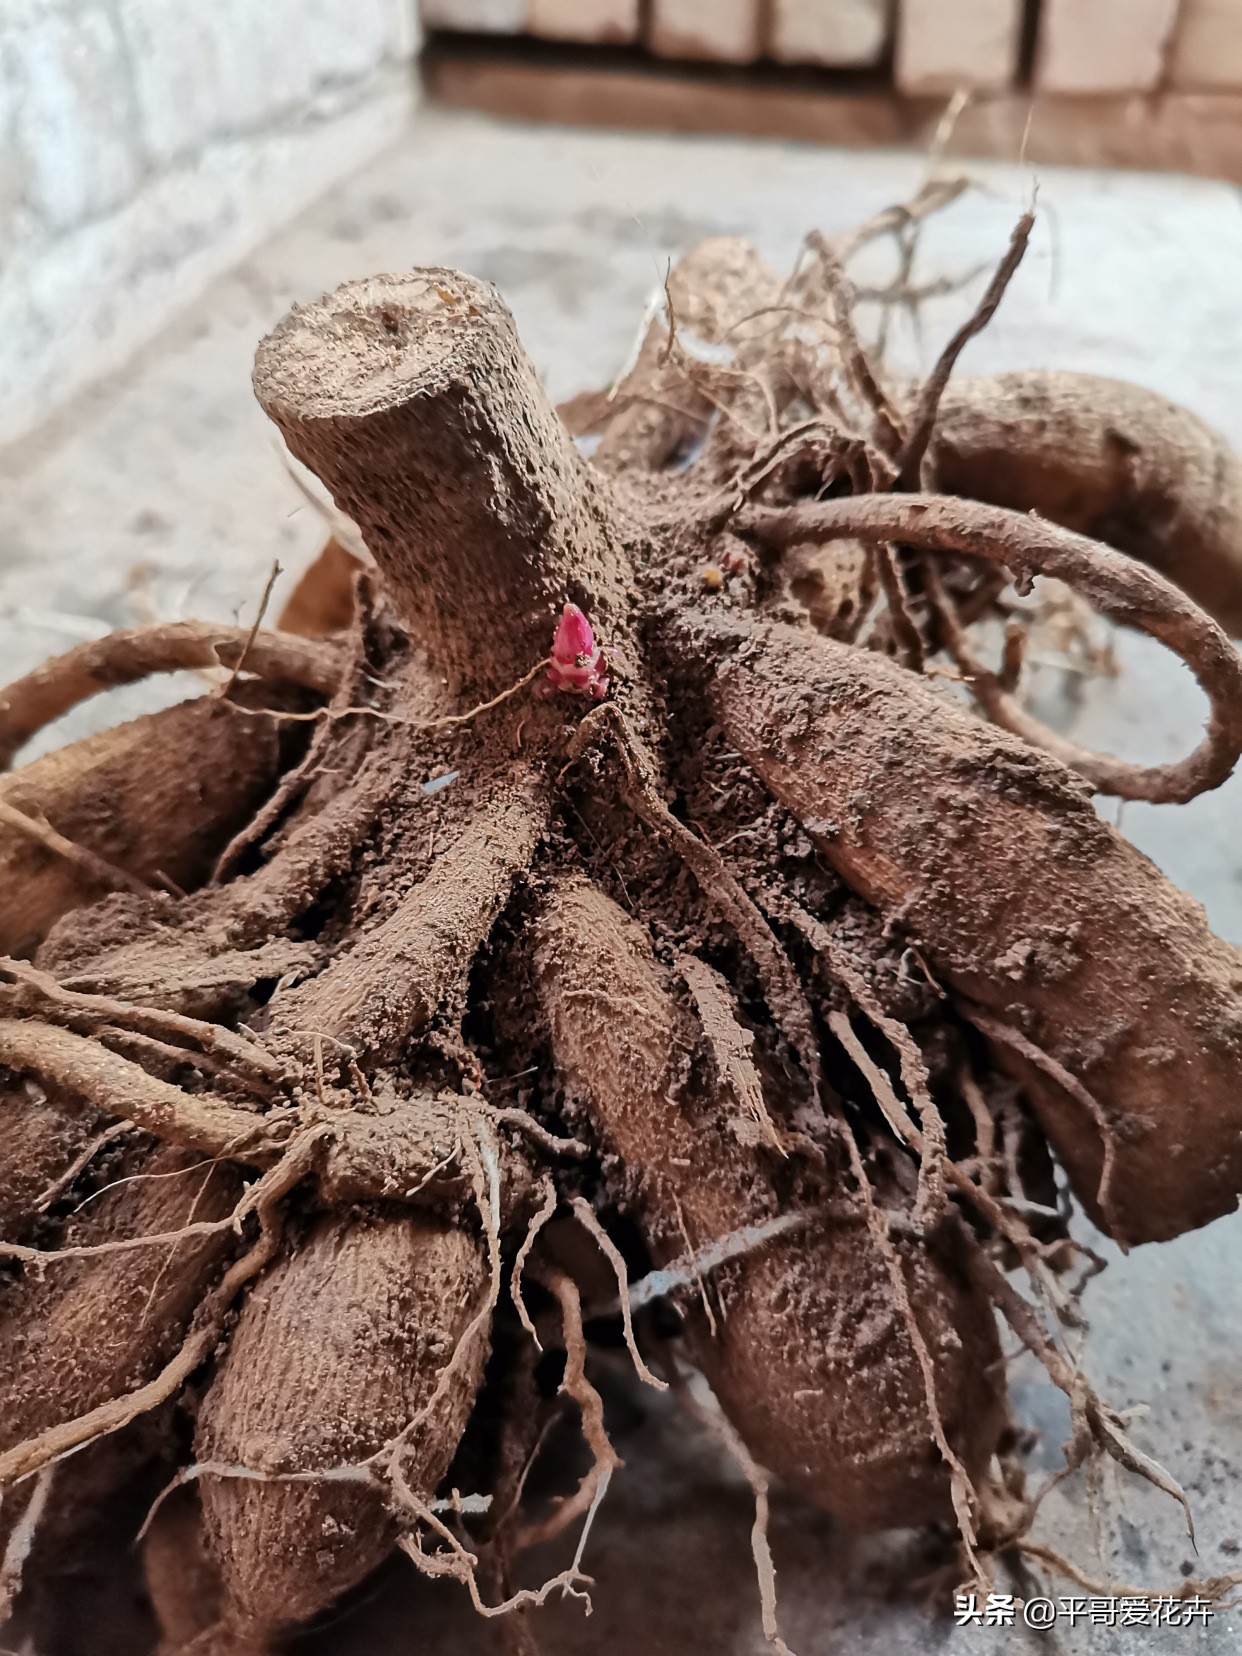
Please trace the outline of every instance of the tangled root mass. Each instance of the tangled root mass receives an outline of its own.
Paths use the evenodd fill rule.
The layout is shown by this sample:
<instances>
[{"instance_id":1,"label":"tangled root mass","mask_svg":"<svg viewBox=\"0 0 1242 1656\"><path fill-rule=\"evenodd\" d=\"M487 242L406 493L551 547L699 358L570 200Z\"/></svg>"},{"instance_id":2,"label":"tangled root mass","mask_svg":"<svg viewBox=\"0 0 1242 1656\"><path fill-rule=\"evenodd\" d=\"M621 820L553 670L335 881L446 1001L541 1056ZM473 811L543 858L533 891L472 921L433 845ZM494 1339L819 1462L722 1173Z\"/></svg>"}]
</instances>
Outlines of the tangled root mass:
<instances>
[{"instance_id":1,"label":"tangled root mass","mask_svg":"<svg viewBox=\"0 0 1242 1656\"><path fill-rule=\"evenodd\" d=\"M682 260L624 378L554 412L493 289L450 269L358 281L290 314L258 350L260 403L361 533L370 561L332 541L277 628L154 627L73 650L0 694L0 753L107 685L183 665L227 669L215 691L0 777L0 1089L4 1094L0 1537L9 1599L87 1510L154 1458L177 1474L149 1523L147 1574L169 1652L269 1651L400 1546L424 1573L458 1579L481 1614L521 1620L554 1589L584 1594L583 1546L619 1461L607 1435L584 1319L618 1312L639 1376L689 1401L682 1364L698 1369L717 1399L712 1424L756 1491L754 1547L766 1635L781 1643L766 1525L770 1476L851 1524L953 1523L964 1577L985 1583L1007 1552L1074 1569L1026 1536L1035 1507L1014 1454L996 1312L1070 1398L1069 1469L1103 1453L1186 1501L1057 1346L1091 1256L1068 1232L1066 1187L1123 1247L1173 1236L1232 1210L1242 1189L1242 956L1211 934L1201 911L1094 813L1090 792L1175 802L1222 783L1242 750L1242 668L1227 634L1242 618L1242 474L1213 432L1143 391L1074 374L953 380L957 352L998 305L1031 228L1022 221L983 302L922 387L893 385L860 335L848 261L868 240L909 230L958 192L939 187L836 242L814 235L784 280L744 242L713 240ZM1046 613L1023 595L1046 575L1181 655L1210 698L1203 742L1178 763L1146 767L1083 751L1032 718L1020 694L1025 644ZM559 1397L579 1414L592 1465L550 1505L524 1493L552 1400L538 1348L565 1351ZM514 1585L522 1551L563 1531L578 1535L572 1563L539 1589ZM653 1297L676 1307L679 1335L644 1320Z\"/></svg>"}]
</instances>

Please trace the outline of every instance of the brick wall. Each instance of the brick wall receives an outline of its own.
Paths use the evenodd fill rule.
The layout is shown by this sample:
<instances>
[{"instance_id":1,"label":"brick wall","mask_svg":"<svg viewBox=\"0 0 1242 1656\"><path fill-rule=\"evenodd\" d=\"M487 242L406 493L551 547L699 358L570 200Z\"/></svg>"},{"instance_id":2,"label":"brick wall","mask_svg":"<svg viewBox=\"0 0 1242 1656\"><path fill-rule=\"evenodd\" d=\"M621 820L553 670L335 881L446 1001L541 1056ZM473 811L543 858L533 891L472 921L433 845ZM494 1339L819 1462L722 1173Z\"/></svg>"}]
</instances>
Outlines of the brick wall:
<instances>
[{"instance_id":1,"label":"brick wall","mask_svg":"<svg viewBox=\"0 0 1242 1656\"><path fill-rule=\"evenodd\" d=\"M399 130L414 94L415 0L0 0L0 442L26 432L86 382L120 363L213 278Z\"/></svg>"},{"instance_id":2,"label":"brick wall","mask_svg":"<svg viewBox=\"0 0 1242 1656\"><path fill-rule=\"evenodd\" d=\"M420 0L428 29L549 37L589 44L637 43L659 56L743 64L759 61L850 69L881 68L891 58L896 86L913 96L938 95L960 89L1003 93L1021 78L1024 40L1034 41L1034 89L1055 95L1128 95L1159 90L1242 90L1242 0L643 0L440 0Z\"/></svg>"}]
</instances>

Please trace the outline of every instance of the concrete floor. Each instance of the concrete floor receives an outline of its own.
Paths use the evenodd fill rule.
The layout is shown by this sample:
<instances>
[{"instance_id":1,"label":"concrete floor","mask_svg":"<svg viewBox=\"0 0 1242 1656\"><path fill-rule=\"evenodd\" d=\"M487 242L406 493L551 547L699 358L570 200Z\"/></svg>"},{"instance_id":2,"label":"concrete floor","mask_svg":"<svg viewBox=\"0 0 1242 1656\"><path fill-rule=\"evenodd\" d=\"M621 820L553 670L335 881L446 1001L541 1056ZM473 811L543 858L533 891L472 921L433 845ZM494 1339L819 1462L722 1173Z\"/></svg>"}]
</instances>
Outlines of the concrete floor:
<instances>
[{"instance_id":1,"label":"concrete floor","mask_svg":"<svg viewBox=\"0 0 1242 1656\"><path fill-rule=\"evenodd\" d=\"M923 163L912 154L842 154L786 145L535 130L427 110L406 138L239 268L130 367L0 462L0 676L7 679L68 644L148 615L251 616L273 558L295 571L322 539L322 525L291 484L247 383L254 342L294 299L307 299L347 277L430 262L459 266L500 285L554 397L611 378L667 260L710 232L747 234L776 262L788 261L806 228L840 229L918 187ZM1111 1401L1139 1407L1134 1435L1183 1482L1195 1508L1200 1556L1193 1558L1177 1506L1108 1466L1089 1490L1080 1479L1045 1502L1039 1533L1094 1574L1152 1586L1242 1567L1242 1216L1169 1245L1119 1258L1089 1290L1085 1367ZM968 370L1050 364L1128 376L1183 400L1242 444L1242 331L1237 326L1242 219L1236 190L1178 178L1044 171L1036 240L999 317L967 354ZM585 1563L598 1579L594 1616L557 1604L540 1622L546 1651L748 1656L763 1649L749 1560L747 1499L713 1451L666 1409L623 1391L618 1438L626 1462L593 1529ZM943 1649L1014 1653L1037 1647L1071 1656L1177 1649L1219 1656L1242 1649L1242 1615L1222 1613L1205 1627L958 1630L923 1615L913 1590L918 1560L905 1539L862 1542L780 1497L772 1526L787 1637L799 1656ZM1093 684L1075 707L1049 672L1040 697L1080 739L1154 760L1191 745L1203 709L1187 674L1152 647L1121 639L1122 677ZM1183 808L1128 806L1123 830L1205 904L1218 930L1242 942L1241 782ZM493 1648L453 1591L393 1568L379 1590L297 1648L314 1653L461 1652ZM1033 181L1019 168L974 167L982 187L927 234L924 271L962 270L996 258ZM1059 1396L1018 1361L1013 1373L1023 1416L1041 1432L1035 1467L1052 1465L1066 1426ZM137 687L79 711L48 739L58 741L196 686ZM924 308L925 344L902 336L898 360L916 367L962 315L964 300L944 299Z\"/></svg>"}]
</instances>

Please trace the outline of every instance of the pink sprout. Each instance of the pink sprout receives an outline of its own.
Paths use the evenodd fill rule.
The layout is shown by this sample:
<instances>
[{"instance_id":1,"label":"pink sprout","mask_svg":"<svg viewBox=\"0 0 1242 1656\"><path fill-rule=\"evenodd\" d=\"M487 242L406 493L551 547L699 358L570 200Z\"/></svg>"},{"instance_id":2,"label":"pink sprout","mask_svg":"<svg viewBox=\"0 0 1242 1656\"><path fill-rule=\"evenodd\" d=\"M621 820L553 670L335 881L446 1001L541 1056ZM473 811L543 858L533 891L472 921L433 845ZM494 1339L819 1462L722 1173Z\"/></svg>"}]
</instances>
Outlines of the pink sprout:
<instances>
[{"instance_id":1,"label":"pink sprout","mask_svg":"<svg viewBox=\"0 0 1242 1656\"><path fill-rule=\"evenodd\" d=\"M547 678L551 690L591 696L595 700L602 700L608 691L607 663L601 649L597 644L590 624L582 610L572 603L565 603L555 634Z\"/></svg>"}]
</instances>

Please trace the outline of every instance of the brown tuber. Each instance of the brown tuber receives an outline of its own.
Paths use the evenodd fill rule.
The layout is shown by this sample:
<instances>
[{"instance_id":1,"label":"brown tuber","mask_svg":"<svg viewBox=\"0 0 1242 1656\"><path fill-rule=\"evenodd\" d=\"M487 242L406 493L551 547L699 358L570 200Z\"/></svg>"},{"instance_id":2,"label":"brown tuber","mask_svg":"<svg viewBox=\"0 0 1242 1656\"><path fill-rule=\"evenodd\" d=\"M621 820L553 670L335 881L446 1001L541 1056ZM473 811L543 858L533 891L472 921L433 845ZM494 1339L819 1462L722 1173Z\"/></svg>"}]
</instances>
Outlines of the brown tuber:
<instances>
[{"instance_id":1,"label":"brown tuber","mask_svg":"<svg viewBox=\"0 0 1242 1656\"><path fill-rule=\"evenodd\" d=\"M6 1354L0 1384L0 1477L22 1474L21 1446L97 1408L115 1407L111 1431L56 1469L41 1535L66 1539L87 1522L107 1494L151 1454L151 1415L127 1420L123 1399L155 1376L174 1351L228 1256L232 1239L226 1222L240 1187L234 1168L208 1165L175 1149L129 1150L115 1166L115 1177L80 1212L54 1231L42 1267L36 1255L26 1278L0 1288L0 1344ZM38 1484L15 1482L0 1523L6 1533ZM146 1236L161 1239L136 1247L126 1245Z\"/></svg>"},{"instance_id":2,"label":"brown tuber","mask_svg":"<svg viewBox=\"0 0 1242 1656\"><path fill-rule=\"evenodd\" d=\"M869 1239L858 1193L827 1222L808 1211L808 1225L713 1273L700 1289L682 1290L690 1350L754 1457L843 1521L869 1528L927 1523L952 1517L949 1471L935 1444L922 1377L882 1262ZM535 928L535 961L553 1044L571 1096L636 1183L640 1221L653 1258L661 1267L774 1218L783 1210L764 1150L737 1140L729 1130L730 1100L679 1075L683 1056L697 1041L693 1023L665 982L643 928L602 893L581 882L554 888ZM991 1310L946 1258L912 1239L898 1245L908 1289L934 1360L936 1399L950 1441L973 1481L986 1471L1002 1422L999 1349ZM613 1016L617 1001L628 1007L624 1021Z\"/></svg>"},{"instance_id":3,"label":"brown tuber","mask_svg":"<svg viewBox=\"0 0 1242 1656\"><path fill-rule=\"evenodd\" d=\"M168 1656L265 1656L398 1547L426 1575L459 1581L481 1615L529 1617L556 1587L584 1594L593 1515L621 1471L587 1334L615 1314L639 1376L698 1409L680 1364L696 1364L720 1406L709 1418L752 1484L763 1631L782 1653L766 1529L771 1478L855 1525L956 1522L960 1568L984 1586L1004 1553L1056 1559L1025 1536L1034 1514L1009 1431L997 1311L1070 1400L1068 1471L1103 1453L1185 1501L1061 1352L1042 1315L1081 1321L1059 1166L1094 1221L1124 1244L1174 1236L1232 1209L1242 1189L1242 967L1196 905L1094 813L1091 789L1172 804L1222 784L1242 752L1242 663L1222 629L1242 617L1235 462L1192 417L1132 388L1057 374L954 383L956 355L998 305L1031 231L1025 215L983 299L923 386L897 395L859 330L848 266L859 249L946 206L960 191L939 184L840 240L811 236L788 282L736 238L708 242L674 270L628 374L557 419L494 289L441 267L355 282L289 315L258 349L258 400L364 537L370 562L332 542L275 631L178 622L84 644L0 692L0 757L97 690L183 665L226 669L211 695L22 766L0 781L0 1107L2 1485L29 1572L58 1545L57 1480L99 1467L89 1505L137 1463L172 1452L184 1484L153 1517L147 1564ZM1209 696L1206 734L1184 759L1147 766L1085 751L1034 718L1022 695L1023 641L1043 602L1012 603L1045 574L1179 654ZM592 1460L577 1488L542 1508L525 1479L552 1411L573 1407ZM522 1549L576 1528L573 1562L541 1587L513 1587ZM642 1310L659 1293L677 1305L679 1336ZM566 1235L612 1272L604 1296ZM1040 1310L1012 1283L1024 1267Z\"/></svg>"},{"instance_id":4,"label":"brown tuber","mask_svg":"<svg viewBox=\"0 0 1242 1656\"><path fill-rule=\"evenodd\" d=\"M960 705L881 659L787 629L752 631L717 669L710 696L726 735L780 801L796 814L841 877L916 939L931 968L992 1039L997 1062L1019 1072L1081 1200L1105 1229L1127 1244L1168 1238L1234 1209L1242 1184L1242 953L1214 937L1200 908L1094 812L1087 792L1050 759L971 716Z\"/></svg>"},{"instance_id":5,"label":"brown tuber","mask_svg":"<svg viewBox=\"0 0 1242 1656\"><path fill-rule=\"evenodd\" d=\"M203 1409L197 1440L206 1533L218 1561L228 1612L249 1634L306 1621L385 1558L397 1533L378 1478L333 1476L364 1465L418 1421L401 1474L416 1490L436 1489L454 1454L477 1389L488 1344L484 1335L438 1397L439 1384L484 1298L487 1265L481 1245L471 1233L401 1211L325 1220L252 1290Z\"/></svg>"},{"instance_id":6,"label":"brown tuber","mask_svg":"<svg viewBox=\"0 0 1242 1656\"><path fill-rule=\"evenodd\" d=\"M0 946L7 955L29 956L61 915L110 891L185 890L204 881L232 834L249 821L296 750L298 726L282 725L274 713L299 710L297 699L243 696L236 703L205 696L141 718L57 750L0 779L0 887L6 895L0 918Z\"/></svg>"}]
</instances>

